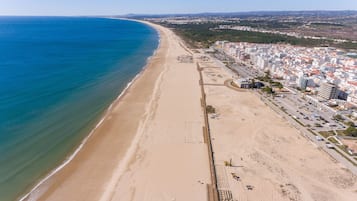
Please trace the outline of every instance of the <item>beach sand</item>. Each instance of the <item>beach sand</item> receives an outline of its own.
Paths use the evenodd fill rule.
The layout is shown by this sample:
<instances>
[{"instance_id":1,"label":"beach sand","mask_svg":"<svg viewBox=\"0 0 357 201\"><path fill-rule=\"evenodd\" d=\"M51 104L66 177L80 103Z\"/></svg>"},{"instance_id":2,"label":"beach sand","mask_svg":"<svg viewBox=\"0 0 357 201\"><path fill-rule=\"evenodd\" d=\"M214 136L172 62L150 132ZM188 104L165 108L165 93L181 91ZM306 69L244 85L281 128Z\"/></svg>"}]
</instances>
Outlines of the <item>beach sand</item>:
<instances>
[{"instance_id":1,"label":"beach sand","mask_svg":"<svg viewBox=\"0 0 357 201\"><path fill-rule=\"evenodd\" d=\"M122 98L115 102L105 119L76 157L66 166L37 190L32 197L40 196L40 200L61 201L65 200L76 201L131 201L190 200L195 201L208 200L209 193L208 188L211 183L208 150L203 138L204 114L201 105L200 77L195 61L199 61L202 71L207 104L215 107L219 115L209 119L217 176L218 189L223 197L237 200L282 201L355 201L357 196L357 177L305 138L294 128L261 101L256 94L243 90L233 90L223 84L234 75L213 60L206 62L200 59L201 54L193 53L194 63L177 61L179 56L192 54L171 30L155 25L149 24L160 31L161 41L159 49L149 62L147 67ZM225 166L225 161L232 161L232 167ZM231 172L240 177L239 181L235 180ZM248 190L247 185L251 185L254 189Z\"/></svg>"},{"instance_id":2,"label":"beach sand","mask_svg":"<svg viewBox=\"0 0 357 201\"><path fill-rule=\"evenodd\" d=\"M284 119L262 102L252 91L241 89L237 91L224 86L225 81L232 78L234 74L221 67L212 59L209 63L201 61L200 65L203 69L203 75L207 97L207 104L211 105L216 108L219 117L209 118L215 156L219 190L235 200L246 201L250 200L269 201L357 201L357 177L341 164L337 162L311 142L302 136L297 129L293 127ZM232 167L225 166L225 161L232 161ZM234 179L232 173L236 174L240 179ZM254 190L248 190L247 185L251 185Z\"/></svg>"},{"instance_id":3,"label":"beach sand","mask_svg":"<svg viewBox=\"0 0 357 201\"><path fill-rule=\"evenodd\" d=\"M114 103L112 107L107 113L103 122L95 131L72 161L32 193L26 200L41 200L60 201L67 200L76 201L83 200L87 201L132 200L196 200L207 200L207 186L210 182L209 165L207 147L203 142L203 113L200 102L201 94L199 86L199 75L195 63L182 63L177 60L178 56L191 54L182 44L180 39L170 30L157 25L149 24L160 32L160 45L156 53L150 60L146 68L122 97Z\"/></svg>"}]
</instances>

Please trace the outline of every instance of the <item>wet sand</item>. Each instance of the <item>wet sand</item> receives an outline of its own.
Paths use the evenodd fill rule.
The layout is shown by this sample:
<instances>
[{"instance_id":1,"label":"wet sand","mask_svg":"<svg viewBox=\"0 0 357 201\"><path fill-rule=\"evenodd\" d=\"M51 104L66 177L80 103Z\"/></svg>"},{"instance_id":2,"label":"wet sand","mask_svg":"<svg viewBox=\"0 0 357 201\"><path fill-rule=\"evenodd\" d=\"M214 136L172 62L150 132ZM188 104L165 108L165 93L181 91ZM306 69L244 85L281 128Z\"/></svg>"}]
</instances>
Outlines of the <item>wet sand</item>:
<instances>
[{"instance_id":1,"label":"wet sand","mask_svg":"<svg viewBox=\"0 0 357 201\"><path fill-rule=\"evenodd\" d=\"M210 183L207 150L206 146L203 142L203 112L200 104L199 75L194 63L182 63L177 60L178 56L190 54L182 44L180 39L169 30L160 26L149 24L160 32L160 45L156 53L150 60L146 68L122 97L114 103L112 107L107 113L103 122L96 130L73 160L30 195L27 200L48 200L55 201L72 200L101 201L116 200L207 200L207 184Z\"/></svg>"}]
</instances>

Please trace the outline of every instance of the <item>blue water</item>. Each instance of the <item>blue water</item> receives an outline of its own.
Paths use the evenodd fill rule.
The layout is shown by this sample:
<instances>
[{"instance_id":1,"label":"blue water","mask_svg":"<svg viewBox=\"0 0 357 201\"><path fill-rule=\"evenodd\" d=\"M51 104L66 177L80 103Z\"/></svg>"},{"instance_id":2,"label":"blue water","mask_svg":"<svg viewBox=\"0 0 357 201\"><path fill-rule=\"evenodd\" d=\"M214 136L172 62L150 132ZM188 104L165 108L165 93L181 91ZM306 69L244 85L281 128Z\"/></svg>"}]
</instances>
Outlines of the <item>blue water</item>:
<instances>
[{"instance_id":1,"label":"blue water","mask_svg":"<svg viewBox=\"0 0 357 201\"><path fill-rule=\"evenodd\" d=\"M17 198L32 186L43 176L62 162L90 131L95 125L105 110L144 66L148 57L152 55L158 44L158 35L156 31L146 25L130 21L95 18L47 17L0 17L0 201L10 201Z\"/></svg>"}]
</instances>

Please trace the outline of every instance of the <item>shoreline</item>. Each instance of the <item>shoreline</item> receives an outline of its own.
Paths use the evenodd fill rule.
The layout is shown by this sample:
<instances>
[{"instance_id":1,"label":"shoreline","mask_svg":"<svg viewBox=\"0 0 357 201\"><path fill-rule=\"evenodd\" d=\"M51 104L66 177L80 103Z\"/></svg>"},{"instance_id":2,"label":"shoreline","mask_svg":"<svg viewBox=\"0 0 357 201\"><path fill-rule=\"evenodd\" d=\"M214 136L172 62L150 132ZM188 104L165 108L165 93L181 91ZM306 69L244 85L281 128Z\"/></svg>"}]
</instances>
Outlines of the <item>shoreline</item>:
<instances>
[{"instance_id":1,"label":"shoreline","mask_svg":"<svg viewBox=\"0 0 357 201\"><path fill-rule=\"evenodd\" d=\"M208 200L210 196L211 182L207 142L205 140L203 129L205 125L204 120L204 108L202 108L202 97L200 85L200 79L194 56L182 43L182 39L169 29L156 25L161 30L167 40L168 48L161 63L164 68L156 80L152 96L147 106L145 115L133 141L124 158L115 168L111 177L106 184L99 199L89 199L94 201L129 200L135 201L150 200ZM181 56L192 56L193 61L180 61Z\"/></svg>"},{"instance_id":2,"label":"shoreline","mask_svg":"<svg viewBox=\"0 0 357 201\"><path fill-rule=\"evenodd\" d=\"M115 105L119 104L119 102L123 99L130 89L143 75L152 62L152 61L157 55L160 48L162 44L162 36L159 29L152 24L144 21L122 18L109 18L107 19L121 20L132 21L144 24L151 27L157 32L158 36L158 45L151 56L146 59L146 63L138 73L127 83L125 87L120 93L117 97L108 107L108 108L103 111L103 115L88 134L77 146L73 148L74 151L69 153L62 162L47 174L44 174L44 177L35 182L34 186L29 188L31 190L26 191L24 195L20 195L17 200L21 201L34 200L40 199L43 194L37 195L38 191L41 191L41 188L46 188L46 182L50 182L50 180L54 177L62 170L74 160L86 145L93 136L98 128L100 128L103 123L109 117L110 113Z\"/></svg>"}]
</instances>

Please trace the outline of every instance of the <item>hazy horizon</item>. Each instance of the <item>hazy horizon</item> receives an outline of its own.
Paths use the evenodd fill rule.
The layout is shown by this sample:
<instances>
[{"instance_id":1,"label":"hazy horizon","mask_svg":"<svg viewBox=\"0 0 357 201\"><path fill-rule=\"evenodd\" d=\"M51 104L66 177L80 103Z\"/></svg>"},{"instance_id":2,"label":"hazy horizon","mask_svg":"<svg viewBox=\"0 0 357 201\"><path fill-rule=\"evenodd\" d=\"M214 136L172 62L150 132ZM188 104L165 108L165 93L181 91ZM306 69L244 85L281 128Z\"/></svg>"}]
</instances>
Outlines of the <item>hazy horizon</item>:
<instances>
[{"instance_id":1,"label":"hazy horizon","mask_svg":"<svg viewBox=\"0 0 357 201\"><path fill-rule=\"evenodd\" d=\"M54 1L32 0L0 0L1 4L0 11L0 15L5 16L87 16L110 15L142 14L149 15L189 14L212 13L224 13L247 12L264 12L287 11L357 11L357 0L302 0L294 2L290 2L285 0L273 0L269 1L263 0L252 0L248 1L240 0L235 1L225 0L218 1L212 0L202 0L188 1L172 0L169 4L164 0L133 0L129 2L121 0L94 0L89 2L84 0L70 1L71 0Z\"/></svg>"},{"instance_id":2,"label":"hazy horizon","mask_svg":"<svg viewBox=\"0 0 357 201\"><path fill-rule=\"evenodd\" d=\"M135 13L115 14L86 14L80 15L82 14L74 15L20 15L22 14L15 15L17 14L11 15L2 15L0 12L0 17L8 17L6 16L13 17L64 17L86 17L107 16L121 16L140 15L146 15L150 16L161 15L190 15L211 14L220 14L241 13L267 13L272 12L270 13L289 12L357 12L357 8L356 10L349 10L345 9L347 10L262 10L242 11L221 12L217 11L207 12L186 13Z\"/></svg>"}]
</instances>

